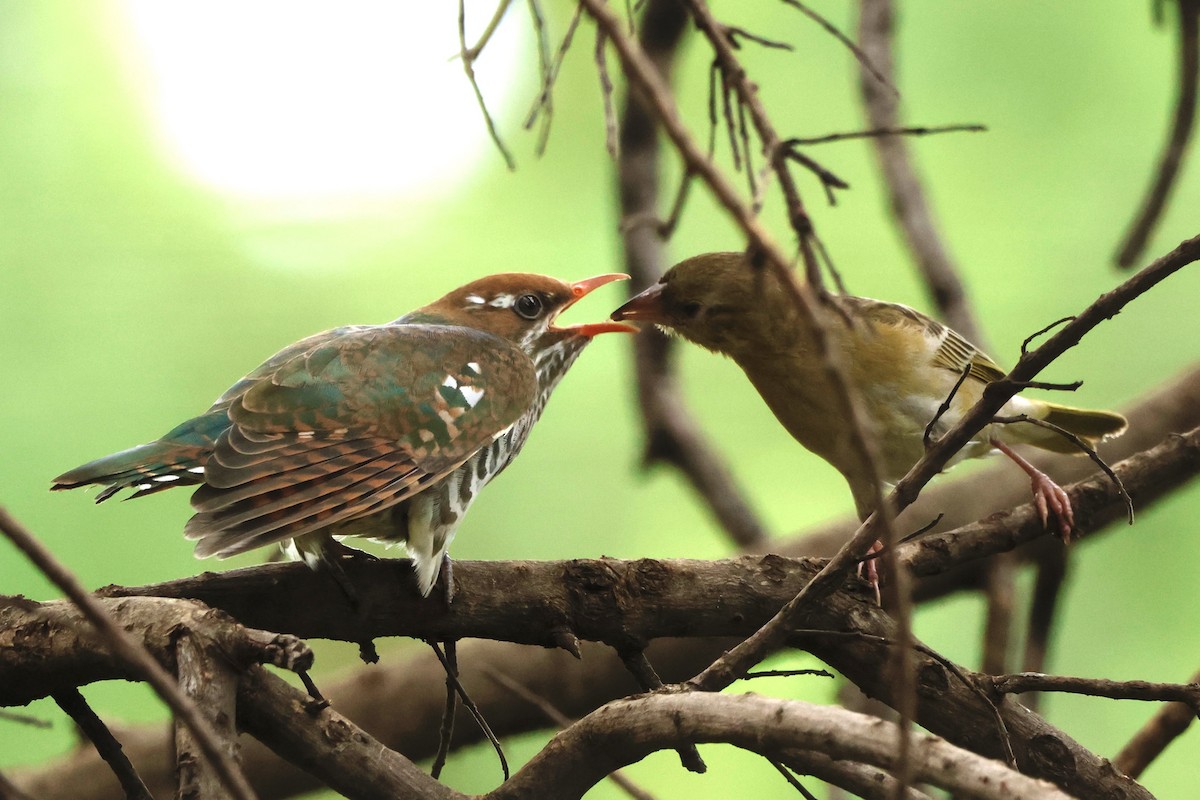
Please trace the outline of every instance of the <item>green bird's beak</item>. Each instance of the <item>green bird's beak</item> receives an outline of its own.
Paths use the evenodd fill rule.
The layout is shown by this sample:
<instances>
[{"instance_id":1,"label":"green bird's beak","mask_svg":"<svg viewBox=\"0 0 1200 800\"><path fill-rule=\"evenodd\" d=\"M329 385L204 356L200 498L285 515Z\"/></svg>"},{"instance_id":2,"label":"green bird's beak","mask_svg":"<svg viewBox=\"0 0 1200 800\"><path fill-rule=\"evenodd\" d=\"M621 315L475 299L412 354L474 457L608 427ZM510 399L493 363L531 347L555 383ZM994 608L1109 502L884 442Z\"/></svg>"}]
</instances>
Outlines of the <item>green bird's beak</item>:
<instances>
[{"instance_id":1,"label":"green bird's beak","mask_svg":"<svg viewBox=\"0 0 1200 800\"><path fill-rule=\"evenodd\" d=\"M668 321L662 297L664 284L656 283L631 299L612 313L610 318L617 321L628 320L653 324L664 324Z\"/></svg>"}]
</instances>

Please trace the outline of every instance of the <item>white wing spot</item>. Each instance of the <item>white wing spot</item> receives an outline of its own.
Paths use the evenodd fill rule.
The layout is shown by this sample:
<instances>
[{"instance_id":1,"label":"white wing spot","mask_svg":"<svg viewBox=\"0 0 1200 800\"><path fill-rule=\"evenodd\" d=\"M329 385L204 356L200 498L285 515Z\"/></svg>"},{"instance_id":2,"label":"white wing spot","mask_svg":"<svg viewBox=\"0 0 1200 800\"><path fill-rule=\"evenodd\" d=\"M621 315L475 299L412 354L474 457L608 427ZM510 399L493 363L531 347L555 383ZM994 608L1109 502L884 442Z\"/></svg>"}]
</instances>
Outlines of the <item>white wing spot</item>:
<instances>
[{"instance_id":1,"label":"white wing spot","mask_svg":"<svg viewBox=\"0 0 1200 800\"><path fill-rule=\"evenodd\" d=\"M204 474L205 470L204 466L198 466L196 467L188 468L187 472L198 474Z\"/></svg>"},{"instance_id":2,"label":"white wing spot","mask_svg":"<svg viewBox=\"0 0 1200 800\"><path fill-rule=\"evenodd\" d=\"M180 480L179 476L174 474L166 474L152 477L154 481L163 483Z\"/></svg>"},{"instance_id":3,"label":"white wing spot","mask_svg":"<svg viewBox=\"0 0 1200 800\"><path fill-rule=\"evenodd\" d=\"M139 483L134 488L139 491L143 491L147 490L151 488L152 484L148 483Z\"/></svg>"},{"instance_id":4,"label":"white wing spot","mask_svg":"<svg viewBox=\"0 0 1200 800\"><path fill-rule=\"evenodd\" d=\"M466 367L477 374L482 374L480 366L478 362L472 362L467 362Z\"/></svg>"},{"instance_id":5,"label":"white wing spot","mask_svg":"<svg viewBox=\"0 0 1200 800\"><path fill-rule=\"evenodd\" d=\"M298 439L312 439L315 435L315 431L301 431L298 435Z\"/></svg>"},{"instance_id":6,"label":"white wing spot","mask_svg":"<svg viewBox=\"0 0 1200 800\"><path fill-rule=\"evenodd\" d=\"M459 388L461 393L470 407L474 408L476 405L485 394L485 390L470 386L463 386Z\"/></svg>"},{"instance_id":7,"label":"white wing spot","mask_svg":"<svg viewBox=\"0 0 1200 800\"><path fill-rule=\"evenodd\" d=\"M442 383L442 386L453 389L460 388L457 379L452 375L448 375Z\"/></svg>"}]
</instances>

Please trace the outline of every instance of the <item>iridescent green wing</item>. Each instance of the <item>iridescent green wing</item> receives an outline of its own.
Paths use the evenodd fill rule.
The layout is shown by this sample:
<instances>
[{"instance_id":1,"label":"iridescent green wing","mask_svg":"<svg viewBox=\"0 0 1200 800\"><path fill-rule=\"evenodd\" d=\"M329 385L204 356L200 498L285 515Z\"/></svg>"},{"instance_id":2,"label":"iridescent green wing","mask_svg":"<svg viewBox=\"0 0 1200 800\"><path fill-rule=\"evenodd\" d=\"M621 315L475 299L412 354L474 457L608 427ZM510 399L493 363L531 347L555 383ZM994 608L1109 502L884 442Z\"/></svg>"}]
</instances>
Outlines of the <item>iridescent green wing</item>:
<instances>
[{"instance_id":1,"label":"iridescent green wing","mask_svg":"<svg viewBox=\"0 0 1200 800\"><path fill-rule=\"evenodd\" d=\"M196 553L230 555L368 514L403 501L453 470L509 428L531 404L537 383L532 363L518 348L492 335L468 328L430 325L389 325L349 330L284 359L229 401L230 429L220 437L206 466L205 483L191 499L197 511L184 532L199 540Z\"/></svg>"}]
</instances>

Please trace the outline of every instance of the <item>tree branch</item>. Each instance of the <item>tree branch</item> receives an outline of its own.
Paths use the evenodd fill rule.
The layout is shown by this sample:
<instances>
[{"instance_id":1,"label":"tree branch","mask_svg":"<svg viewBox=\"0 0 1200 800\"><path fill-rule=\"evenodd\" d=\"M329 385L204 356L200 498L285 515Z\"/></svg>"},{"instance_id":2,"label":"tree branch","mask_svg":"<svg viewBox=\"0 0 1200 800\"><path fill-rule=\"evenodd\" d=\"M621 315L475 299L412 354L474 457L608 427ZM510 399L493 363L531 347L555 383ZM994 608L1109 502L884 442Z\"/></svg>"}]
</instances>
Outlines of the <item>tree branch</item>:
<instances>
[{"instance_id":1,"label":"tree branch","mask_svg":"<svg viewBox=\"0 0 1200 800\"><path fill-rule=\"evenodd\" d=\"M612 770L645 757L652 752L686 743L723 742L771 757L778 752L794 749L813 750L834 758L893 768L896 725L835 707L747 695L716 695L704 693L652 694L619 700L602 707L558 736L506 784L488 795L488 800L508 800L539 795L539 787L556 786L556 797L569 798L579 797ZM956 747L928 734L915 734L911 757L917 779L974 798L1027 798L1041 800L1069 800L1069 796L1048 783L1016 773L1000 763Z\"/></svg>"}]
</instances>

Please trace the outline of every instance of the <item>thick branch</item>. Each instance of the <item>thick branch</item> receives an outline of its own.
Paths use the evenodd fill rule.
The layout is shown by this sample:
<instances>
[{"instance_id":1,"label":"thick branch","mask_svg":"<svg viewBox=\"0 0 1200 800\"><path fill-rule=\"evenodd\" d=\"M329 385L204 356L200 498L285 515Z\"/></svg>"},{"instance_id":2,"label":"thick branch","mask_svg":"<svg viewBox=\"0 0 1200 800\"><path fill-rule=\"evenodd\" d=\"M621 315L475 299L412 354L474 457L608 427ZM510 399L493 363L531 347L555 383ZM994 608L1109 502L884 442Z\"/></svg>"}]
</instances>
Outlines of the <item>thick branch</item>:
<instances>
[{"instance_id":1,"label":"thick branch","mask_svg":"<svg viewBox=\"0 0 1200 800\"><path fill-rule=\"evenodd\" d=\"M223 655L213 649L203 633L196 634L182 627L176 630L175 660L180 689L207 717L222 749L236 763L238 752L238 731L235 723L238 672ZM224 796L220 777L202 755L201 745L188 727L180 721L175 721L176 760L179 788L177 795L182 800L213 800Z\"/></svg>"},{"instance_id":2,"label":"thick branch","mask_svg":"<svg viewBox=\"0 0 1200 800\"><path fill-rule=\"evenodd\" d=\"M894 767L896 725L835 707L749 695L675 694L652 694L612 702L561 733L508 782L487 796L489 800L511 800L539 795L539 787L555 786L555 797L579 797L612 770L638 760L655 751L687 743L724 742L768 756L794 748L817 751L830 756L885 767ZM915 734L910 756L917 779L962 795L978 798L1027 798L1041 800L1069 800L1069 796L1049 784L1014 772L999 762L965 751L928 734Z\"/></svg>"},{"instance_id":3,"label":"thick branch","mask_svg":"<svg viewBox=\"0 0 1200 800\"><path fill-rule=\"evenodd\" d=\"M104 679L140 680L141 675L113 651L108 642L84 625L80 611L66 600L40 603L0 595L0 706L22 705L64 689ZM125 630L140 641L161 663L175 663L174 641L180 629L202 638L205 649L218 653L237 670L258 663L268 663L288 669L308 669L312 664L312 652L305 643L292 636L245 628L223 613L190 600L159 597L133 597L95 601Z\"/></svg>"},{"instance_id":4,"label":"thick branch","mask_svg":"<svg viewBox=\"0 0 1200 800\"><path fill-rule=\"evenodd\" d=\"M348 607L335 582L298 564L272 564L141 587L108 587L102 592L109 596L189 597L226 610L249 625L285 631L301 636L351 641L397 635L436 640L486 638L555 647L565 629L580 639L604 642L619 648L661 637L745 635L755 630L817 572L819 561L765 555L717 561L669 560L618 561L609 559L548 562L456 562L456 598L449 610L440 601L421 598L415 590L406 560L350 563L345 567L360 590L362 614ZM952 531L928 536L901 547L900 554L915 575L929 576L1046 536L1031 503ZM1117 464L1114 469L1142 508L1200 472L1200 428L1181 436L1171 436L1158 447ZM1124 500L1106 476L1099 476L1068 486L1081 532L1087 533L1121 516ZM275 602L261 603L266 591Z\"/></svg>"},{"instance_id":5,"label":"thick branch","mask_svg":"<svg viewBox=\"0 0 1200 800\"><path fill-rule=\"evenodd\" d=\"M247 732L279 754L317 777L323 784L348 797L385 800L401 797L421 798L425 800L465 800L465 796L448 788L419 769L409 760L389 749L337 711L319 704L260 667L252 667L242 676L237 695L238 723Z\"/></svg>"}]
</instances>

